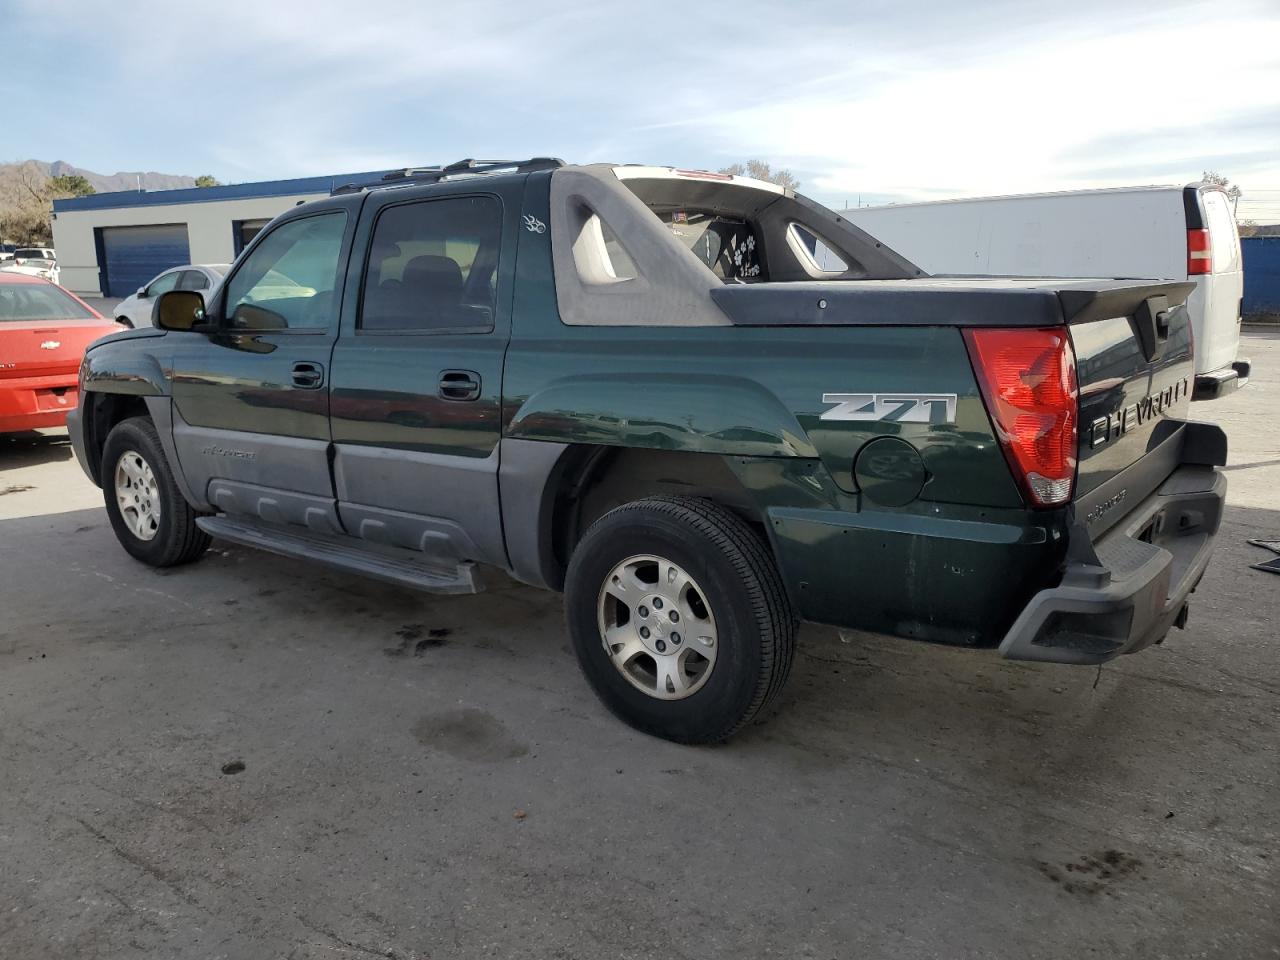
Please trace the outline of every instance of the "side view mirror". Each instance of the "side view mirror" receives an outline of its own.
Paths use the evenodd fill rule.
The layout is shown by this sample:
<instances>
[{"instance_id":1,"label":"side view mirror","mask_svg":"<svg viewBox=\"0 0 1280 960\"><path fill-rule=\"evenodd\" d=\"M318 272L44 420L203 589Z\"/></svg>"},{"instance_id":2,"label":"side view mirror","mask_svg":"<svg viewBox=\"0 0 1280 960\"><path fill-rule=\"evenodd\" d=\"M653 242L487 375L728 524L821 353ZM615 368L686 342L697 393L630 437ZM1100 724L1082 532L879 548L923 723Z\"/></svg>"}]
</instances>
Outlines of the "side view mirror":
<instances>
[{"instance_id":1,"label":"side view mirror","mask_svg":"<svg viewBox=\"0 0 1280 960\"><path fill-rule=\"evenodd\" d=\"M204 300L197 292L171 290L162 294L156 299L153 307L152 320L153 326L159 329L177 331L188 331L205 320Z\"/></svg>"},{"instance_id":2,"label":"side view mirror","mask_svg":"<svg viewBox=\"0 0 1280 960\"><path fill-rule=\"evenodd\" d=\"M140 287L136 292L136 296L143 298L147 298L147 292L145 287Z\"/></svg>"}]
</instances>

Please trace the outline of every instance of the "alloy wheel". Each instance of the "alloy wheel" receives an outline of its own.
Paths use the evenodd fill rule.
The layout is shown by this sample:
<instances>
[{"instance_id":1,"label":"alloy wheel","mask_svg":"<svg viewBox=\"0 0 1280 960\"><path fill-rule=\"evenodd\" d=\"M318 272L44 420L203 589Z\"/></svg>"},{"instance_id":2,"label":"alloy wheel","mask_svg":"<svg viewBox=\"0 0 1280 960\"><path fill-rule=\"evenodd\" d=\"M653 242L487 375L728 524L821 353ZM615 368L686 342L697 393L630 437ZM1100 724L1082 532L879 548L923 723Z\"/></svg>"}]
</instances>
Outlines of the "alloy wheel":
<instances>
[{"instance_id":1,"label":"alloy wheel","mask_svg":"<svg viewBox=\"0 0 1280 960\"><path fill-rule=\"evenodd\" d=\"M718 637L714 615L699 584L684 569L672 561L653 555L636 555L623 560L612 569L601 586L598 599L598 621L604 648L615 668L636 688L659 700L678 700L692 695L705 684L714 667L718 649Z\"/></svg>"},{"instance_id":2,"label":"alloy wheel","mask_svg":"<svg viewBox=\"0 0 1280 960\"><path fill-rule=\"evenodd\" d=\"M131 533L140 540L151 541L158 532L161 513L161 506L157 482L151 467L141 455L131 449L126 451L118 458L114 474L115 493L121 516Z\"/></svg>"}]
</instances>

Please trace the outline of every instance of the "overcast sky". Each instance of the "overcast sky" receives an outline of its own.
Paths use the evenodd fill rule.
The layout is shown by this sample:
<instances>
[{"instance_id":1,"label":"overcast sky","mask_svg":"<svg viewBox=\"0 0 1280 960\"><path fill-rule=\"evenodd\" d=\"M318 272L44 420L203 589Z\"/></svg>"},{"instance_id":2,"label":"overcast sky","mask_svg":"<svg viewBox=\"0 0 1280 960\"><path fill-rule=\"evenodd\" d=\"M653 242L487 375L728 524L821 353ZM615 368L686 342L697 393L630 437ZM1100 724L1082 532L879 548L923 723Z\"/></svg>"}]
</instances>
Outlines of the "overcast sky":
<instances>
[{"instance_id":1,"label":"overcast sky","mask_svg":"<svg viewBox=\"0 0 1280 960\"><path fill-rule=\"evenodd\" d=\"M714 2L540 3L523 0L359 4L309 0L152 3L130 0L42 3L0 0L0 41L5 69L0 159L60 159L104 173L138 168L240 181L369 170L477 157L559 156L575 161L614 160L711 168L754 156L794 170L805 192L832 204L1190 180L1216 168L1280 213L1280 1L1178 3L1080 0L1044 2Z\"/></svg>"}]
</instances>

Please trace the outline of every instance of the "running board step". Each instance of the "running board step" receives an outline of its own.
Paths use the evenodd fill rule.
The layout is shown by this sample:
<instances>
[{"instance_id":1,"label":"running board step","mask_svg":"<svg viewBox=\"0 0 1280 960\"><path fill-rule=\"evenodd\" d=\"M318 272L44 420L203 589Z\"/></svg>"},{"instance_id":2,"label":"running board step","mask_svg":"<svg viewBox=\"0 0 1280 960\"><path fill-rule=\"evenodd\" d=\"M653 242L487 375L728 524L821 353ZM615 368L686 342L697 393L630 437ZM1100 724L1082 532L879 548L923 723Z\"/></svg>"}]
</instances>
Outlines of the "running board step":
<instances>
[{"instance_id":1,"label":"running board step","mask_svg":"<svg viewBox=\"0 0 1280 960\"><path fill-rule=\"evenodd\" d=\"M372 547L365 541L350 537L284 529L222 516L196 518L197 526L213 537L280 555L316 562L332 568L422 591L443 594L477 593L481 589L474 576L474 563L437 560L396 548Z\"/></svg>"}]
</instances>

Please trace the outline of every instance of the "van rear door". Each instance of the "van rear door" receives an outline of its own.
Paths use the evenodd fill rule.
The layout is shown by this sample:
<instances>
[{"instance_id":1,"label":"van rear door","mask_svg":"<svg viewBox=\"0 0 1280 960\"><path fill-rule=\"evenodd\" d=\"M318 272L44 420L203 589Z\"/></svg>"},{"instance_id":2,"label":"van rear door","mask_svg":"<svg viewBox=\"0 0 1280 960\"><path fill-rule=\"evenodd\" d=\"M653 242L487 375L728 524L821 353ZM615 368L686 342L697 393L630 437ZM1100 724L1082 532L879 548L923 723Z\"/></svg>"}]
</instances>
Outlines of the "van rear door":
<instances>
[{"instance_id":1,"label":"van rear door","mask_svg":"<svg viewBox=\"0 0 1280 960\"><path fill-rule=\"evenodd\" d=\"M1239 386L1239 377L1247 377L1248 367L1235 368L1239 346L1243 284L1243 272L1238 232L1230 201L1223 190L1216 186L1194 185L1186 188L1184 197L1188 232L1188 279L1197 283L1188 303L1194 326L1197 380L1196 399L1211 398Z\"/></svg>"}]
</instances>

